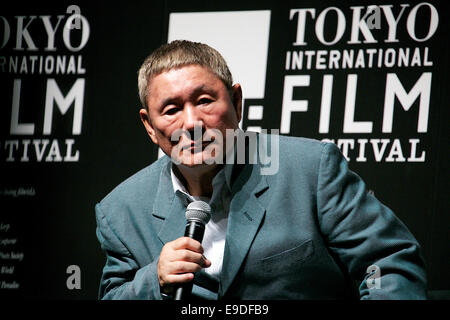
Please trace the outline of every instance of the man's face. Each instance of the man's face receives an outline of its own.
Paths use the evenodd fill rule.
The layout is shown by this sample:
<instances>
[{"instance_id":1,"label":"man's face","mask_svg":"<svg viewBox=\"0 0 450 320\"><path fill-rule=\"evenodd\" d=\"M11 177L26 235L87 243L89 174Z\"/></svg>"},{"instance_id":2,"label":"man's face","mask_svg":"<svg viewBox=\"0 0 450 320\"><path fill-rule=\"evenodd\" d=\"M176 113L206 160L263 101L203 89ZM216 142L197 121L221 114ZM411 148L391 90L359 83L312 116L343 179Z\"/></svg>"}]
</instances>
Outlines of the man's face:
<instances>
[{"instance_id":1,"label":"man's face","mask_svg":"<svg viewBox=\"0 0 450 320\"><path fill-rule=\"evenodd\" d=\"M147 100L148 110L140 109L140 116L152 141L174 160L188 167L193 167L217 156L213 150L211 142L206 140L215 140L211 129L221 133L225 144L226 129L236 129L240 120L242 95L240 85L236 84L232 89L233 93L232 97L224 84L219 78L206 68L196 65L191 65L164 72L152 78L147 89L149 93ZM190 133L190 137L186 134L180 135L181 130ZM174 142L172 137L179 137ZM194 131L201 134L195 136Z\"/></svg>"}]
</instances>

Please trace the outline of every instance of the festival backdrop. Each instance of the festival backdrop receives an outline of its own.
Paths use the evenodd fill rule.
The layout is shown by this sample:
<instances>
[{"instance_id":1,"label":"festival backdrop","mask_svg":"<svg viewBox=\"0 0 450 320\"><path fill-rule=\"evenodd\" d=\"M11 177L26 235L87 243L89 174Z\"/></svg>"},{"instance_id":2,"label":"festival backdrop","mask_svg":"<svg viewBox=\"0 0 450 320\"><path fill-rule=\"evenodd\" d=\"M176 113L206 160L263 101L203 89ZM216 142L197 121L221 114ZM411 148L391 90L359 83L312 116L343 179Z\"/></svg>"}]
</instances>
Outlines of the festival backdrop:
<instances>
[{"instance_id":1,"label":"festival backdrop","mask_svg":"<svg viewBox=\"0 0 450 320\"><path fill-rule=\"evenodd\" d=\"M449 15L442 1L236 1L152 1L133 2L79 1L13 2L0 10L0 165L0 294L2 298L77 299L96 299L101 272L105 258L96 239L94 205L123 180L157 159L160 153L147 136L138 115L137 71L146 56L159 45L175 39L187 39L205 42L222 52L230 67L235 81L241 83L244 94L243 129L256 131L277 130L283 135L302 136L335 142L349 161L349 166L365 180L370 191L397 214L422 245L427 267L430 291L450 290L450 217L448 202L449 120Z\"/></svg>"}]
</instances>

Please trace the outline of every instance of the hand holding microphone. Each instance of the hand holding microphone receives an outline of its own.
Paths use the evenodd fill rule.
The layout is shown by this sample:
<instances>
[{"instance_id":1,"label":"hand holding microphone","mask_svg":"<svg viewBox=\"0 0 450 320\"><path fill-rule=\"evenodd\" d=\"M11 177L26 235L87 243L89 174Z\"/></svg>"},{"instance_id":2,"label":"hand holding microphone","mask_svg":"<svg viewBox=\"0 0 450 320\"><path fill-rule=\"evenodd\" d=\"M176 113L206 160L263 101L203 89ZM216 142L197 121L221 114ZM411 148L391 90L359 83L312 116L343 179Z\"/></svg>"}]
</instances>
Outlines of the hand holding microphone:
<instances>
[{"instance_id":1,"label":"hand holding microphone","mask_svg":"<svg viewBox=\"0 0 450 320\"><path fill-rule=\"evenodd\" d=\"M192 281L194 277L194 273L199 271L203 268L209 267L212 263L203 256L203 250L201 243L204 234L205 226L208 222L210 218L211 212L209 205L205 202L201 201L194 201L188 205L186 212L186 217L187 221L185 235L173 241L166 243L162 249L158 263L158 276L161 289L164 294L175 294L175 299L178 300L184 299L189 296L192 289Z\"/></svg>"}]
</instances>

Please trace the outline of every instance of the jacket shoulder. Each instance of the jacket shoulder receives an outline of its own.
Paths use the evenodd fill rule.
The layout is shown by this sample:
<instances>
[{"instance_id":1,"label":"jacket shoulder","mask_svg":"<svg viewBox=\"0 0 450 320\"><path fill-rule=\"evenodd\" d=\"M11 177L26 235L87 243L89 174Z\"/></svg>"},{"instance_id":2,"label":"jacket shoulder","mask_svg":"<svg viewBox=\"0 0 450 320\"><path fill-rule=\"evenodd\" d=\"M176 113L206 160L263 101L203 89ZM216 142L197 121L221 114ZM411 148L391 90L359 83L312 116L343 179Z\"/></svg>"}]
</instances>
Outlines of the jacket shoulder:
<instances>
[{"instance_id":1,"label":"jacket shoulder","mask_svg":"<svg viewBox=\"0 0 450 320\"><path fill-rule=\"evenodd\" d=\"M328 144L328 142L325 142L315 139L303 137L288 136L284 136L280 135L280 144L285 148L293 148L288 150L296 153L303 153L306 151L312 152L317 155L320 155L324 146Z\"/></svg>"},{"instance_id":2,"label":"jacket shoulder","mask_svg":"<svg viewBox=\"0 0 450 320\"><path fill-rule=\"evenodd\" d=\"M123 210L126 207L138 205L142 203L142 199L148 199L148 201L152 202L159 184L161 173L167 167L170 160L166 155L148 166L140 170L119 184L99 202L103 212Z\"/></svg>"},{"instance_id":3,"label":"jacket shoulder","mask_svg":"<svg viewBox=\"0 0 450 320\"><path fill-rule=\"evenodd\" d=\"M300 137L277 135L266 135L267 141L264 141L264 135L261 135L260 145L259 147L260 151L261 165L265 170L262 174L267 176L269 183L276 184L302 185L302 188L309 188L314 189L318 179L321 162L324 153L327 153L329 143L313 139Z\"/></svg>"},{"instance_id":4,"label":"jacket shoulder","mask_svg":"<svg viewBox=\"0 0 450 320\"><path fill-rule=\"evenodd\" d=\"M309 138L288 136L280 136L279 145L280 163L288 166L294 164L298 167L312 168L320 164L323 153L327 148L326 148L330 143Z\"/></svg>"}]
</instances>

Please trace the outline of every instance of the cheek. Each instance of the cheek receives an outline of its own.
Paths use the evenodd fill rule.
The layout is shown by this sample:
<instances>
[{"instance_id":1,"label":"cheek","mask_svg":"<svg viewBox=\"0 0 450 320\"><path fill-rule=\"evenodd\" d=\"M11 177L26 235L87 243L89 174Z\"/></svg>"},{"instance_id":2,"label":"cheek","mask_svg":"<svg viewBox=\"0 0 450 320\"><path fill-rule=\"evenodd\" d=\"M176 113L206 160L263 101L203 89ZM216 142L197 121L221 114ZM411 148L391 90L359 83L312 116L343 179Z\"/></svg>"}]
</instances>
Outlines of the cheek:
<instances>
[{"instance_id":1,"label":"cheek","mask_svg":"<svg viewBox=\"0 0 450 320\"><path fill-rule=\"evenodd\" d=\"M155 122L155 127L157 128L158 134L161 137L167 138L169 141L174 131L179 128L178 121L175 119L171 121L169 121L161 119L157 122Z\"/></svg>"},{"instance_id":2,"label":"cheek","mask_svg":"<svg viewBox=\"0 0 450 320\"><path fill-rule=\"evenodd\" d=\"M237 128L238 124L237 114L233 108L234 107L228 107L223 110L223 111L212 114L211 115L207 117L207 125L211 128L223 129L230 128Z\"/></svg>"},{"instance_id":3,"label":"cheek","mask_svg":"<svg viewBox=\"0 0 450 320\"><path fill-rule=\"evenodd\" d=\"M230 128L234 129L238 127L238 119L236 113L233 111L235 110L229 110L228 112L224 114L221 118L221 122L225 128Z\"/></svg>"}]
</instances>

